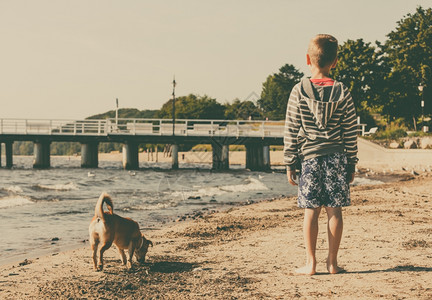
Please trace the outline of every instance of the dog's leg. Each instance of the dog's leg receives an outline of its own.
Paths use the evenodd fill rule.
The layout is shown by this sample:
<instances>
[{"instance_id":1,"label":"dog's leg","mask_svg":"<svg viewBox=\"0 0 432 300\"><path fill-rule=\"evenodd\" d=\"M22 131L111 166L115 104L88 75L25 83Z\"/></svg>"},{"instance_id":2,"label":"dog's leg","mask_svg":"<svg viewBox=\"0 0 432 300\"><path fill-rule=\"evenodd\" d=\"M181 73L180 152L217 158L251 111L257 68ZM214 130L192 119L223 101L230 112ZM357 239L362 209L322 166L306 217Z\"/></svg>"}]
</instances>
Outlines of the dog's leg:
<instances>
[{"instance_id":1,"label":"dog's leg","mask_svg":"<svg viewBox=\"0 0 432 300\"><path fill-rule=\"evenodd\" d=\"M127 262L126 259L126 255L123 249L118 249L123 266L124 264L125 266Z\"/></svg>"},{"instance_id":2,"label":"dog's leg","mask_svg":"<svg viewBox=\"0 0 432 300\"><path fill-rule=\"evenodd\" d=\"M128 249L128 262L127 264L128 268L132 268L132 262L133 256L136 246L134 241L131 241L131 242Z\"/></svg>"},{"instance_id":3,"label":"dog's leg","mask_svg":"<svg viewBox=\"0 0 432 300\"><path fill-rule=\"evenodd\" d=\"M111 247L111 243L105 243L101 248L99 252L99 270L103 271L103 255L105 251Z\"/></svg>"},{"instance_id":4,"label":"dog's leg","mask_svg":"<svg viewBox=\"0 0 432 300\"><path fill-rule=\"evenodd\" d=\"M97 253L99 242L100 242L99 237L92 232L90 234L89 241L91 246L92 252L92 258L95 271L96 270L98 270L97 265Z\"/></svg>"},{"instance_id":5,"label":"dog's leg","mask_svg":"<svg viewBox=\"0 0 432 300\"><path fill-rule=\"evenodd\" d=\"M97 253L98 245L99 241L97 240L92 240L91 243L92 253L92 257L95 271L96 270L98 270L97 263Z\"/></svg>"}]
</instances>

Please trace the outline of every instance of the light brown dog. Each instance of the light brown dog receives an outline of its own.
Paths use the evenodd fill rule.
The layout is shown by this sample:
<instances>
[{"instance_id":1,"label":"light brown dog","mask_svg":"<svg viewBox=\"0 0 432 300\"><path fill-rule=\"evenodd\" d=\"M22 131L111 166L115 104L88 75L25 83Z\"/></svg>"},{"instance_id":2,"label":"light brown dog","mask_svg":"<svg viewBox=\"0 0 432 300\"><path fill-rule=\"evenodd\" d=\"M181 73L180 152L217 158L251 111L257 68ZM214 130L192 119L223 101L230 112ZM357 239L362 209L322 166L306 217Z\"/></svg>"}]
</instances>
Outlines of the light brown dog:
<instances>
[{"instance_id":1,"label":"light brown dog","mask_svg":"<svg viewBox=\"0 0 432 300\"><path fill-rule=\"evenodd\" d=\"M113 242L117 247L123 264L131 269L133 255L135 254L137 261L141 263L145 262L145 258L149 245L153 246L152 242L146 239L140 231L138 223L129 218L124 218L113 213L113 204L112 200L108 194L102 193L99 198L95 207L95 214L89 226L90 243L93 252L92 256L95 270L103 270L103 255L106 250L110 248ZM103 204L106 203L109 212L103 212ZM100 245L99 256L99 264L97 264L97 250ZM124 249L127 249L129 256L127 262Z\"/></svg>"}]
</instances>

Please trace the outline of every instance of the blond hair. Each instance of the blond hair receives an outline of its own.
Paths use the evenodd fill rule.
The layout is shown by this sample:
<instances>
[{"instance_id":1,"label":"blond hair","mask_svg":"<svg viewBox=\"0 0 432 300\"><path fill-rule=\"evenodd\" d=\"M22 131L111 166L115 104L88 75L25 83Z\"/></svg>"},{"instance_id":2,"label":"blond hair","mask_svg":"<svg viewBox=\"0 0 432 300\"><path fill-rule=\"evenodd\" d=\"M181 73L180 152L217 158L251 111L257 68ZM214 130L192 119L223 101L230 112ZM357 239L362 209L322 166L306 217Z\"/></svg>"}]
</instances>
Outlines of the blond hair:
<instances>
[{"instance_id":1,"label":"blond hair","mask_svg":"<svg viewBox=\"0 0 432 300\"><path fill-rule=\"evenodd\" d=\"M309 44L307 53L308 53L311 60L311 63L322 68L326 67L332 64L336 60L337 56L338 46L338 42L336 38L328 34L319 34L311 40Z\"/></svg>"}]
</instances>

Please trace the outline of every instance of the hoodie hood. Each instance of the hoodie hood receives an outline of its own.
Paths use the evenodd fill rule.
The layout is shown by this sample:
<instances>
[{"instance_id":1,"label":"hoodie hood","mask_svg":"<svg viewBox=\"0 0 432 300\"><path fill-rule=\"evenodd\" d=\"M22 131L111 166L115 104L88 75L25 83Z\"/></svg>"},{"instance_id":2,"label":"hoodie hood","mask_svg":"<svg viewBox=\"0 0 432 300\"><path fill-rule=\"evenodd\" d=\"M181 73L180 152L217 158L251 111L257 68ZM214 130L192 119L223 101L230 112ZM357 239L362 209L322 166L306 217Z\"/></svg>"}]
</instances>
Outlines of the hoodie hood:
<instances>
[{"instance_id":1,"label":"hoodie hood","mask_svg":"<svg viewBox=\"0 0 432 300\"><path fill-rule=\"evenodd\" d=\"M326 128L329 120L330 120L333 114L337 109L343 103L344 97L344 93L342 84L338 81L334 81L333 87L321 87L313 85L309 78L303 78L301 82L301 97L307 104L307 106L312 115L316 125L321 130Z\"/></svg>"}]
</instances>

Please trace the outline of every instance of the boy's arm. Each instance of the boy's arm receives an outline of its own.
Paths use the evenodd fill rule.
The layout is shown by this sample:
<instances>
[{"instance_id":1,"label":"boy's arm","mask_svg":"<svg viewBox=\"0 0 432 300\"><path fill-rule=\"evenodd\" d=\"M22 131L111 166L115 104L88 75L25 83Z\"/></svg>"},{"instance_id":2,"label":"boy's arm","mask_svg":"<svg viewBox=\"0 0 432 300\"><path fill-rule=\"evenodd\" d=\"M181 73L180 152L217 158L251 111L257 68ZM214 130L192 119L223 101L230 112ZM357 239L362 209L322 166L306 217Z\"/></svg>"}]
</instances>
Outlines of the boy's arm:
<instances>
[{"instance_id":1,"label":"boy's arm","mask_svg":"<svg viewBox=\"0 0 432 300\"><path fill-rule=\"evenodd\" d=\"M287 167L287 171L295 171L298 160L298 156L297 137L300 127L300 115L298 101L299 103L299 95L298 86L295 86L291 92L288 102L286 116L284 131L284 162Z\"/></svg>"},{"instance_id":2,"label":"boy's arm","mask_svg":"<svg viewBox=\"0 0 432 300\"><path fill-rule=\"evenodd\" d=\"M347 96L347 102L344 116L341 123L343 141L348 162L347 170L349 179L352 179L352 176L355 172L355 166L358 160L357 155L357 118L355 109L353 101L351 95L346 87L343 87L346 89L345 93Z\"/></svg>"}]
</instances>

